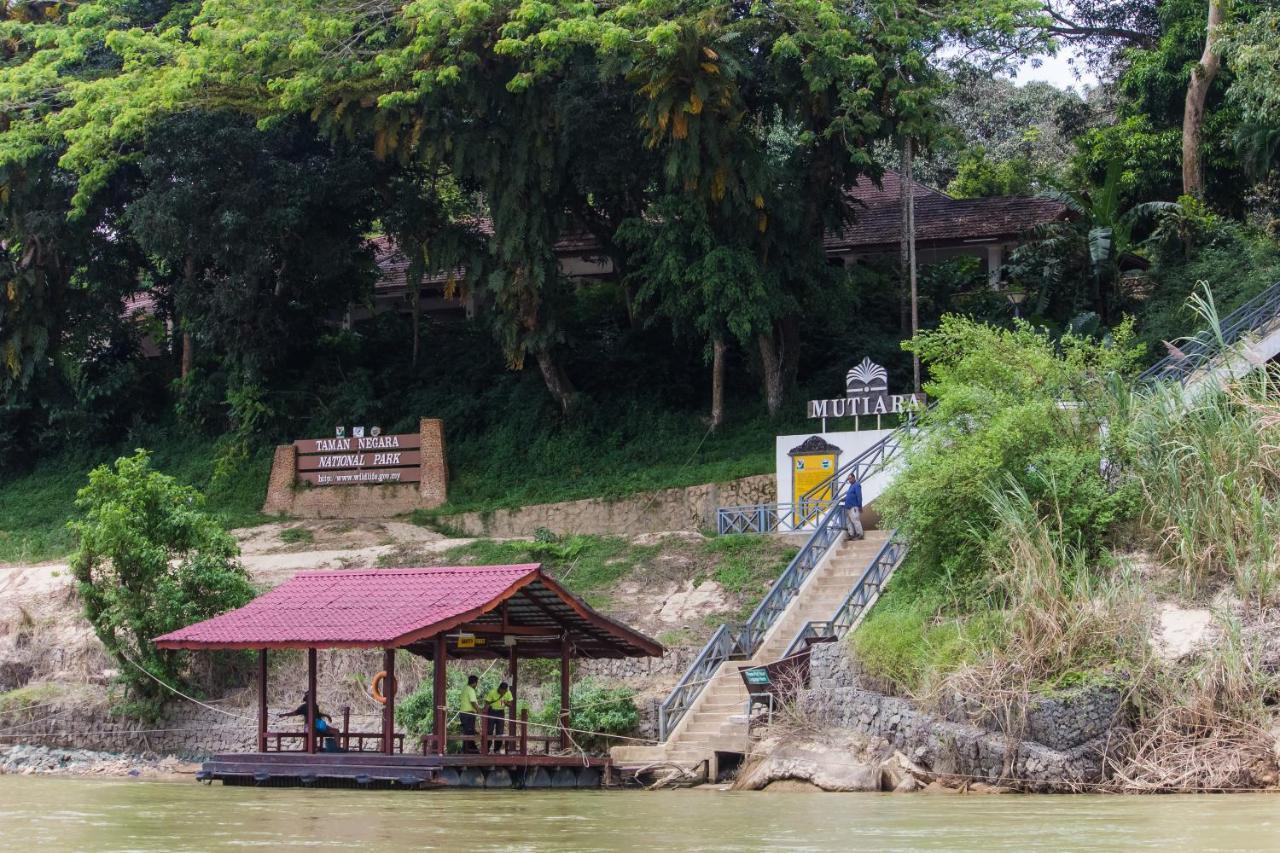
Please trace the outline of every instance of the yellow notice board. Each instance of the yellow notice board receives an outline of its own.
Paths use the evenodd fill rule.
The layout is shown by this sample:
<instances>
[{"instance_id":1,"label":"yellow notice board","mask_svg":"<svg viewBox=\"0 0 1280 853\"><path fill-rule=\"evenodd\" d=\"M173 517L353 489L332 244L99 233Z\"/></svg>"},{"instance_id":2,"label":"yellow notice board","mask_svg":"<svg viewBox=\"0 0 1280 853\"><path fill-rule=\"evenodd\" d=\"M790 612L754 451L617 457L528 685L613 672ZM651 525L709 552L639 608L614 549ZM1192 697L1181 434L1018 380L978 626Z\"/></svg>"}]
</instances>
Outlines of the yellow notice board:
<instances>
[{"instance_id":1,"label":"yellow notice board","mask_svg":"<svg viewBox=\"0 0 1280 853\"><path fill-rule=\"evenodd\" d=\"M838 469L839 458L841 449L818 436L812 436L800 445L790 451L792 475L792 502L798 502L811 490L830 480ZM811 496L808 500L823 501L832 499L834 482L827 482L825 486Z\"/></svg>"}]
</instances>

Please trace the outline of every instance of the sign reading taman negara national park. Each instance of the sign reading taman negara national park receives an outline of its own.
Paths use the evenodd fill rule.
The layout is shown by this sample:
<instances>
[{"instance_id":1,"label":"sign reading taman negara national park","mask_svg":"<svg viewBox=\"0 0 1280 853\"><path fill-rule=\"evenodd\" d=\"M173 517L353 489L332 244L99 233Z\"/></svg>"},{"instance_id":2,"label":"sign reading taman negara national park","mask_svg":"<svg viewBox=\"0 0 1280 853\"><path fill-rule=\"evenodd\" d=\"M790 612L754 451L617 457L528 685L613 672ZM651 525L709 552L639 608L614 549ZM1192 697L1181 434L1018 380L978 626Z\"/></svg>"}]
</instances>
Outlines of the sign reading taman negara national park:
<instances>
[{"instance_id":1,"label":"sign reading taman negara national park","mask_svg":"<svg viewBox=\"0 0 1280 853\"><path fill-rule=\"evenodd\" d=\"M332 437L301 439L276 447L262 512L310 518L382 518L442 505L446 502L448 477L443 422L438 419L420 418L417 432L385 435L377 428L337 427Z\"/></svg>"},{"instance_id":2,"label":"sign reading taman negara national park","mask_svg":"<svg viewBox=\"0 0 1280 853\"><path fill-rule=\"evenodd\" d=\"M846 374L846 397L821 400L811 400L808 404L808 418L827 418L873 416L902 413L924 403L926 398L922 393L897 394L888 392L888 374L884 367L865 358Z\"/></svg>"},{"instance_id":3,"label":"sign reading taman negara national park","mask_svg":"<svg viewBox=\"0 0 1280 853\"><path fill-rule=\"evenodd\" d=\"M314 486L371 485L386 483L415 483L421 480L420 434L360 435L294 441L297 454L297 480Z\"/></svg>"}]
</instances>

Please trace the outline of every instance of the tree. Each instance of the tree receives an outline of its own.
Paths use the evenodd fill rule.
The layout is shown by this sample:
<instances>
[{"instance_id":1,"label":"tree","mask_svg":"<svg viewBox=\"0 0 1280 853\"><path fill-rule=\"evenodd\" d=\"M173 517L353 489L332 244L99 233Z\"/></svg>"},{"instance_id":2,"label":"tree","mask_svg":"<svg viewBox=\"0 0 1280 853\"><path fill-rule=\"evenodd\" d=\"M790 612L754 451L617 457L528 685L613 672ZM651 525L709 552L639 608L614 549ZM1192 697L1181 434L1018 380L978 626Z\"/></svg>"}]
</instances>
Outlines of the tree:
<instances>
[{"instance_id":1,"label":"tree","mask_svg":"<svg viewBox=\"0 0 1280 853\"><path fill-rule=\"evenodd\" d=\"M1200 197L1204 194L1204 178L1201 155L1205 109L1209 91L1221 65L1221 59L1216 48L1219 27L1224 23L1223 6L1221 0L1209 0L1204 50L1199 61L1191 70L1184 107L1182 142L1182 185L1184 194Z\"/></svg>"},{"instance_id":2,"label":"tree","mask_svg":"<svg viewBox=\"0 0 1280 853\"><path fill-rule=\"evenodd\" d=\"M109 654L121 664L120 680L134 697L128 708L135 713L153 717L170 694L159 682L172 687L185 683L187 659L186 652L158 649L150 642L156 637L248 602L254 594L246 573L238 562L239 547L214 519L202 511L203 495L150 468L147 451L139 450L132 456L119 458L113 467L101 466L90 472L88 485L79 491L76 503L84 518L69 523L80 543L70 562L87 618Z\"/></svg>"},{"instance_id":3,"label":"tree","mask_svg":"<svg viewBox=\"0 0 1280 853\"><path fill-rule=\"evenodd\" d=\"M1251 19L1234 21L1220 28L1221 35L1218 48L1230 65L1235 77L1228 91L1228 99L1242 111L1242 121L1236 133L1235 143L1251 176L1259 180L1275 166L1280 152L1280 12L1265 9Z\"/></svg>"},{"instance_id":4,"label":"tree","mask_svg":"<svg viewBox=\"0 0 1280 853\"><path fill-rule=\"evenodd\" d=\"M1117 162L1108 170L1107 179L1095 190L1057 190L1046 192L1047 196L1064 204L1077 215L1074 221L1049 225L1039 247L1032 243L1032 249L1047 248L1059 255L1058 263L1044 268L1062 285L1065 273L1073 267L1071 256L1080 258L1092 290L1088 304L1099 316L1104 327L1111 323L1122 298L1119 288L1123 261L1131 259L1138 245L1135 230L1142 222L1156 214L1177 209L1179 205L1169 202L1152 201L1125 207L1122 202L1121 167ZM1042 309L1050 295L1048 287L1040 294L1039 301Z\"/></svg>"}]
</instances>

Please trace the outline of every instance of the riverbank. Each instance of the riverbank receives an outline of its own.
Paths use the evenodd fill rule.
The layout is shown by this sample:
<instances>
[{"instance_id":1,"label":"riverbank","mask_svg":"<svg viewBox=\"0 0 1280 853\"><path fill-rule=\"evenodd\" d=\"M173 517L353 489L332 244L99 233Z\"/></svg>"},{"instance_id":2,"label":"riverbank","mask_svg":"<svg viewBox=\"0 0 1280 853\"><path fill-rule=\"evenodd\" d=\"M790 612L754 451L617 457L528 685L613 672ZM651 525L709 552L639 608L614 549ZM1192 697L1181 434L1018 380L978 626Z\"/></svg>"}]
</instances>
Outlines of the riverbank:
<instances>
[{"instance_id":1,"label":"riverbank","mask_svg":"<svg viewBox=\"0 0 1280 853\"><path fill-rule=\"evenodd\" d=\"M811 649L807 685L782 706L738 774L736 789L754 790L889 791L899 792L959 790L988 793L1131 793L1144 790L1133 785L1127 769L1133 759L1134 730L1131 697L1121 684L1101 683L1046 692L997 710L957 694L926 708L907 699L879 692L858 670L857 661L844 643L818 644ZM1189 775L1184 787L1203 792L1247 792L1280 791L1280 728L1256 734L1271 747L1227 786L1203 784L1197 775ZM1203 733L1205 744L1212 743L1213 732Z\"/></svg>"},{"instance_id":2,"label":"riverbank","mask_svg":"<svg viewBox=\"0 0 1280 853\"><path fill-rule=\"evenodd\" d=\"M0 748L0 775L59 775L89 777L134 778L172 781L191 780L200 766L172 755L162 756L151 754L121 753L74 749L51 748L43 746L19 744Z\"/></svg>"}]
</instances>

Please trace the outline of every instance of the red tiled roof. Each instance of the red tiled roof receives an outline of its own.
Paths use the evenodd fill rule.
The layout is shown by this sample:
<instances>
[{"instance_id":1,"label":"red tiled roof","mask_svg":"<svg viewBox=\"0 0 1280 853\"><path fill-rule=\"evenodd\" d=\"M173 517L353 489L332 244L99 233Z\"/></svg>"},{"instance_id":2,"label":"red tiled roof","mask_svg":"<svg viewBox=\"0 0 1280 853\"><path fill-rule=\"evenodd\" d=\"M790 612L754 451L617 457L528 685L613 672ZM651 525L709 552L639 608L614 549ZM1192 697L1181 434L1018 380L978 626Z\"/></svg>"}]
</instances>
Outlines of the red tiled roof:
<instances>
[{"instance_id":1,"label":"red tiled roof","mask_svg":"<svg viewBox=\"0 0 1280 853\"><path fill-rule=\"evenodd\" d=\"M914 194L917 243L946 243L981 242L1015 237L1040 224L1065 218L1069 214L1066 205L1041 197L1001 197L970 199L956 199L918 183ZM829 232L823 240L827 252L835 252L896 246L901 235L900 178L896 172L888 171L883 176L881 187L877 187L867 178L861 178L848 194L856 202L853 221L838 232Z\"/></svg>"},{"instance_id":2,"label":"red tiled roof","mask_svg":"<svg viewBox=\"0 0 1280 853\"><path fill-rule=\"evenodd\" d=\"M534 564L303 572L244 606L154 639L160 648L387 648L411 646L464 623L478 622L505 602L512 603L507 615L515 622L514 612L547 616L539 627L581 633L579 644L602 656L661 654L661 647L647 638L600 615L562 589Z\"/></svg>"}]
</instances>

